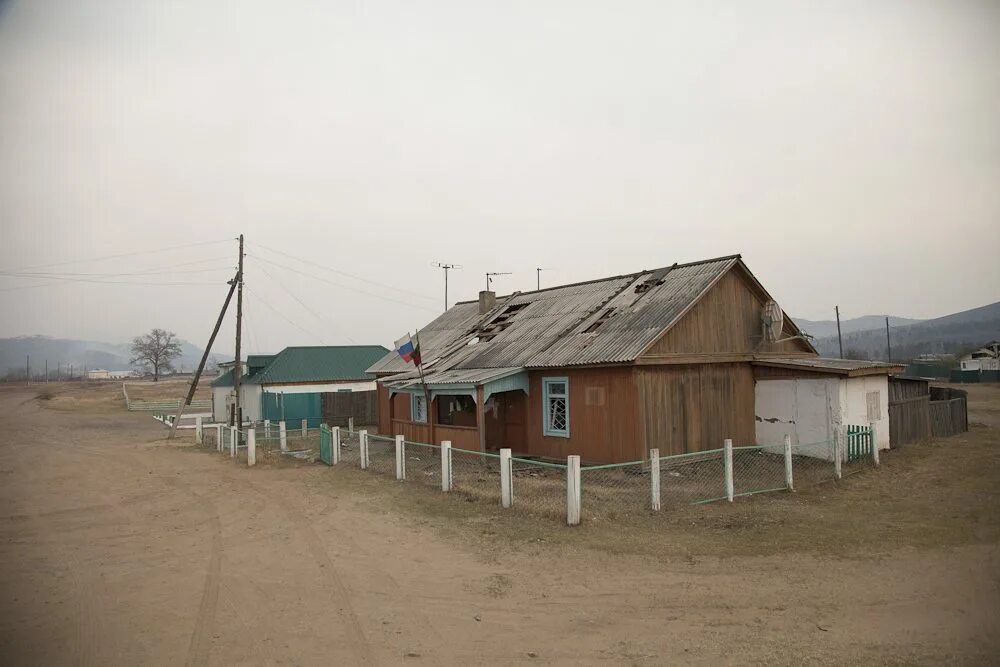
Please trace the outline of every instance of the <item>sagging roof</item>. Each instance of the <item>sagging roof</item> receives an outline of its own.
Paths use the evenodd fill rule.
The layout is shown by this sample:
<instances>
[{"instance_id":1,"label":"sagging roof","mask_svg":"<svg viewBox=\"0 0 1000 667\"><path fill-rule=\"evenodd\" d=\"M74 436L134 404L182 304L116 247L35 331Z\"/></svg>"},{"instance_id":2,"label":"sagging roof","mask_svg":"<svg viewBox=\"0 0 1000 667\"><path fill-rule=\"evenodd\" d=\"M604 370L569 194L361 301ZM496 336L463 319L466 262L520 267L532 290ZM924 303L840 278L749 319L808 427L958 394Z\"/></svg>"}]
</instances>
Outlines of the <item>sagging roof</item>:
<instances>
[{"instance_id":1,"label":"sagging roof","mask_svg":"<svg viewBox=\"0 0 1000 667\"><path fill-rule=\"evenodd\" d=\"M889 375L903 372L905 365L872 361L814 357L810 358L771 358L754 360L753 365L766 367L795 369L826 374L842 375L852 377L867 375Z\"/></svg>"},{"instance_id":2,"label":"sagging roof","mask_svg":"<svg viewBox=\"0 0 1000 667\"><path fill-rule=\"evenodd\" d=\"M440 362L448 369L561 367L603 363L624 363L633 361L668 328L676 321L726 272L741 261L739 254L586 282L499 297L495 308L481 317L477 301L458 303L418 332L422 355L428 371ZM392 352L367 370L378 375L401 373L413 368Z\"/></svg>"},{"instance_id":3,"label":"sagging roof","mask_svg":"<svg viewBox=\"0 0 1000 667\"><path fill-rule=\"evenodd\" d=\"M323 346L287 347L273 359L265 368L246 379L247 384L288 384L314 382L358 381L371 380L372 376L365 370L389 351L382 345L354 345L352 346Z\"/></svg>"},{"instance_id":4,"label":"sagging roof","mask_svg":"<svg viewBox=\"0 0 1000 667\"><path fill-rule=\"evenodd\" d=\"M471 385L475 386L516 374L524 370L523 368L497 368L493 369L471 369L465 370L455 369L425 372L424 381L428 387L448 385ZM421 381L418 372L411 372L394 376L391 380L385 382L386 386L396 390L420 385Z\"/></svg>"}]
</instances>

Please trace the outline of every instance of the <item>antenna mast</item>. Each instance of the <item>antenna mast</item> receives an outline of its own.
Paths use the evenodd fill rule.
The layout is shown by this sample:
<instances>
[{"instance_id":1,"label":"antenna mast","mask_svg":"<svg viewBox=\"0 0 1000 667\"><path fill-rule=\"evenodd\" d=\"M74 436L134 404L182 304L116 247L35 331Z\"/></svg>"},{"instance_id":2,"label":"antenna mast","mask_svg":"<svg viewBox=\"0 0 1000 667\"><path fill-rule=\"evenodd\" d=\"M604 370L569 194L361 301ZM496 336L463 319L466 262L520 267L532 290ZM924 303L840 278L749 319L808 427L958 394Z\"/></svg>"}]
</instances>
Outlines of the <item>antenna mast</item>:
<instances>
[{"instance_id":1,"label":"antenna mast","mask_svg":"<svg viewBox=\"0 0 1000 667\"><path fill-rule=\"evenodd\" d=\"M485 274L486 278L486 291L489 291L492 280L494 276L512 275L511 272L488 272Z\"/></svg>"},{"instance_id":2,"label":"antenna mast","mask_svg":"<svg viewBox=\"0 0 1000 667\"><path fill-rule=\"evenodd\" d=\"M432 262L432 266L440 268L444 270L444 289L445 311L448 311L448 271L451 269L461 270L463 267L460 265L450 263L436 262Z\"/></svg>"}]
</instances>

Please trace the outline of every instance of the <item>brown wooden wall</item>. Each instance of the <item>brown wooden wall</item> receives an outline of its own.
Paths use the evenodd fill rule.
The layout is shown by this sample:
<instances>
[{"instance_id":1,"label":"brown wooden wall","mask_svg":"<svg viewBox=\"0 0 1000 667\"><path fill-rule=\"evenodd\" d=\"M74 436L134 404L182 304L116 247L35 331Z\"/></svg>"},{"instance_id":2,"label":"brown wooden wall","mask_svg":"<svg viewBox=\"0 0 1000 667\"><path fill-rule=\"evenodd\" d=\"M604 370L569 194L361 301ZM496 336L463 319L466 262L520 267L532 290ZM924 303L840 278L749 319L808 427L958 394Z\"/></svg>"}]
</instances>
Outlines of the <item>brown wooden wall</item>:
<instances>
[{"instance_id":1,"label":"brown wooden wall","mask_svg":"<svg viewBox=\"0 0 1000 667\"><path fill-rule=\"evenodd\" d=\"M645 454L638 422L638 399L635 371L630 367L605 367L585 369L561 369L549 371L532 371L529 377L524 444L523 448L511 447L517 452L560 459L572 454L580 455L584 463L622 462L644 458ZM542 379L547 377L567 377L569 382L569 406L570 438L544 436L543 431Z\"/></svg>"},{"instance_id":2,"label":"brown wooden wall","mask_svg":"<svg viewBox=\"0 0 1000 667\"><path fill-rule=\"evenodd\" d=\"M375 391L366 391L364 392L325 392L321 394L323 422L330 426L346 426L352 417L356 426L376 424L378 420L377 407L377 396Z\"/></svg>"},{"instance_id":3,"label":"brown wooden wall","mask_svg":"<svg viewBox=\"0 0 1000 667\"><path fill-rule=\"evenodd\" d=\"M641 415L646 447L659 449L662 456L722 448L724 439L731 437L736 445L755 444L755 400L753 370L749 363L647 366L637 369L639 392L643 408Z\"/></svg>"},{"instance_id":4,"label":"brown wooden wall","mask_svg":"<svg viewBox=\"0 0 1000 667\"><path fill-rule=\"evenodd\" d=\"M767 343L761 344L761 317L764 299L748 281L741 269L735 268L724 275L704 296L699 302L647 351L647 355L740 353L753 354L779 353L783 354L802 353L813 354L806 343L800 339L777 344ZM783 337L792 335L792 327L786 323Z\"/></svg>"}]
</instances>

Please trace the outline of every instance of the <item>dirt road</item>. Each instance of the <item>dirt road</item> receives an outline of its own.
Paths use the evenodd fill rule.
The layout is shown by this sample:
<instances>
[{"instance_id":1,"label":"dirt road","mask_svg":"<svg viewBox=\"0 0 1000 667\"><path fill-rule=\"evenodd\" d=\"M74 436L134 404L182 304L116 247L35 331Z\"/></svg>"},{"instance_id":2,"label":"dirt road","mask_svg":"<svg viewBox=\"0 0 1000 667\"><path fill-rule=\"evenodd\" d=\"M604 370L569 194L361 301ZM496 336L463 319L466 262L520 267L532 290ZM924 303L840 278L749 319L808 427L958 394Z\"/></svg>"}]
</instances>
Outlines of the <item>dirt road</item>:
<instances>
[{"instance_id":1,"label":"dirt road","mask_svg":"<svg viewBox=\"0 0 1000 667\"><path fill-rule=\"evenodd\" d=\"M693 555L683 558L619 554L552 541L495 550L444 532L432 522L388 511L389 497L343 485L324 466L246 470L225 458L158 440L164 433L147 415L58 411L24 390L0 390L0 663L7 665L268 664L659 664L940 663L988 664L1000 649L1000 552L995 540L929 547L902 545L876 557L862 550L850 557L801 552L735 557ZM585 530L551 526L550 531Z\"/></svg>"}]
</instances>

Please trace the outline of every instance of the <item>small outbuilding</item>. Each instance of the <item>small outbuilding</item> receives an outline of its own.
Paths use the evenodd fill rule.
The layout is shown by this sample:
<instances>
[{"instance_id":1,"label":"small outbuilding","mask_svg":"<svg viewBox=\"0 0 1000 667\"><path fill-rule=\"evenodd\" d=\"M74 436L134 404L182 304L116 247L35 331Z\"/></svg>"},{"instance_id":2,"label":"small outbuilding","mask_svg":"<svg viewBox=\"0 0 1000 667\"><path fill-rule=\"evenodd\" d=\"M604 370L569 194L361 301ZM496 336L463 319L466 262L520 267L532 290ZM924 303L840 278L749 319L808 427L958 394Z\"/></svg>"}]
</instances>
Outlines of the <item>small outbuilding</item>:
<instances>
[{"instance_id":1,"label":"small outbuilding","mask_svg":"<svg viewBox=\"0 0 1000 667\"><path fill-rule=\"evenodd\" d=\"M799 447L800 452L822 458L830 457L830 448L826 446L840 427L875 425L878 449L890 448L889 407L890 398L889 375L903 372L904 366L877 362L819 358L772 358L754 360L755 398L755 432L758 443L778 443L786 434L791 436L793 445L820 443L812 450Z\"/></svg>"}]
</instances>

